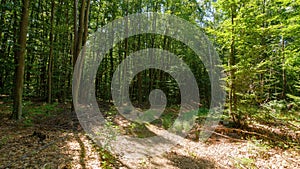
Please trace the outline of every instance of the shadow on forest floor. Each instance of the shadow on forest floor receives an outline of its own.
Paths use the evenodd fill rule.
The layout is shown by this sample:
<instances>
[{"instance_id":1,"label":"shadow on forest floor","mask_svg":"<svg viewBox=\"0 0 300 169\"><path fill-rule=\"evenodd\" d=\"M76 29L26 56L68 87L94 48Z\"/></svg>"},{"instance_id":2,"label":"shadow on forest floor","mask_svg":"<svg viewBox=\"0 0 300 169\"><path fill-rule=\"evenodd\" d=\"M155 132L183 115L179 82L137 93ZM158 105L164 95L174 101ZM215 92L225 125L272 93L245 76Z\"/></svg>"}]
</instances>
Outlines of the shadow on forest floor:
<instances>
[{"instance_id":1,"label":"shadow on forest floor","mask_svg":"<svg viewBox=\"0 0 300 169\"><path fill-rule=\"evenodd\" d=\"M36 114L29 118L25 118L18 122L9 120L9 116L11 109L11 104L0 102L0 117L3 121L0 124L0 168L58 168L62 169L77 168L130 168L128 164L123 162L115 156L99 147L89 138L85 134L78 120L75 112L70 112L66 105L56 105L61 109L56 109L45 112L43 108L49 106L42 103L31 103L35 109L25 109L28 114ZM277 132L267 128L254 126L250 126L243 130L235 128L230 128L220 124L210 138L211 142L207 141L207 146L199 149L200 154L195 156L188 154L182 154L174 152L168 153L161 158L161 163L155 164L157 161L151 161L146 164L152 166L159 168L166 164L172 168L182 169L189 168L220 168L218 159L214 157L212 151L220 149L226 149L218 155L227 160L227 154L233 151L241 151L236 147L241 144L243 148L247 144L245 138L255 136L259 139L273 140L284 142L291 138L283 131ZM144 128L137 128L129 131L138 135L138 132L144 131ZM208 158L201 156L204 150L209 155ZM231 144L230 138L237 139ZM269 156L276 153L275 149ZM276 157L283 161L282 156ZM136 166L140 166L139 161ZM226 140L230 143L225 144ZM295 167L296 162L292 163ZM248 158L240 157L247 160ZM180 149L176 147L176 151ZM263 166L265 164L257 164ZM224 137L222 136L228 136L229 138ZM110 109L106 107L107 111Z\"/></svg>"},{"instance_id":2,"label":"shadow on forest floor","mask_svg":"<svg viewBox=\"0 0 300 169\"><path fill-rule=\"evenodd\" d=\"M182 155L178 155L178 154L173 153L166 158L171 161L171 165L172 165L179 168L180 169L209 169L216 168L215 162L213 162L209 160L202 158L196 158Z\"/></svg>"},{"instance_id":3,"label":"shadow on forest floor","mask_svg":"<svg viewBox=\"0 0 300 169\"><path fill-rule=\"evenodd\" d=\"M87 137L81 127L74 112L67 111L63 108L58 111L37 114L29 118L25 118L18 122L9 119L11 108L11 104L0 104L0 118L2 119L2 123L0 123L0 168L46 168L52 169L56 168L60 169L83 168L81 169L88 168L113 167L119 165L115 158L109 152L104 151L94 144L92 140Z\"/></svg>"}]
</instances>

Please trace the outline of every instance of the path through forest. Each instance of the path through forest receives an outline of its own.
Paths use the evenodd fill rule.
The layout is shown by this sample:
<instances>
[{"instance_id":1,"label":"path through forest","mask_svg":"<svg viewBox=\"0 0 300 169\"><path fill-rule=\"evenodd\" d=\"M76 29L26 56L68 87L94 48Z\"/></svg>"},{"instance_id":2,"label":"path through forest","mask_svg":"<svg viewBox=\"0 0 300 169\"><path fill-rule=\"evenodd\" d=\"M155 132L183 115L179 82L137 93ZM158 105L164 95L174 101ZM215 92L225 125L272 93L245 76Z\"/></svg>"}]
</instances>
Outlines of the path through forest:
<instances>
[{"instance_id":1,"label":"path through forest","mask_svg":"<svg viewBox=\"0 0 300 169\"><path fill-rule=\"evenodd\" d=\"M80 126L74 113L66 113L46 118L36 119L40 122L28 127L23 123L11 121L4 115L3 117L4 121L0 124L1 128L0 134L1 138L0 147L0 168L89 168L168 168L172 169L227 168L300 168L300 153L295 149L288 149L284 150L277 148L272 148L257 140L248 141L242 138L236 139L231 136L240 134L231 132L227 133L225 126L219 125L216 131L207 142L203 143L192 141L192 136L188 136L189 139L181 139L176 146L169 151L159 156L146 158L138 160L131 160L124 158L115 156L97 146L85 133Z\"/></svg>"}]
</instances>

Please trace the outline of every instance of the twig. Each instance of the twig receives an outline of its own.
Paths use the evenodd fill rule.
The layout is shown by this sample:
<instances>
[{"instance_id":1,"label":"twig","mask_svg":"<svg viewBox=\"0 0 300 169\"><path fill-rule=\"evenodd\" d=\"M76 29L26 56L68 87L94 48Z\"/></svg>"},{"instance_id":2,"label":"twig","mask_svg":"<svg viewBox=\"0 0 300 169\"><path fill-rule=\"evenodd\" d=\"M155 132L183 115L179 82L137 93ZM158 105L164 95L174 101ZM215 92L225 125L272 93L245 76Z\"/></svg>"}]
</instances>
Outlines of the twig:
<instances>
[{"instance_id":1,"label":"twig","mask_svg":"<svg viewBox=\"0 0 300 169\"><path fill-rule=\"evenodd\" d=\"M221 134L213 131L211 131L200 129L207 132L210 132L219 136L232 140L236 141L245 142L245 140L233 138L226 135Z\"/></svg>"},{"instance_id":2,"label":"twig","mask_svg":"<svg viewBox=\"0 0 300 169\"><path fill-rule=\"evenodd\" d=\"M228 130L237 131L243 133L255 135L263 137L267 139L269 139L275 142L279 140L280 141L284 142L284 143L288 144L286 141L280 138L276 137L274 138L266 136L262 134L256 132L252 132L239 129L235 129L227 128Z\"/></svg>"}]
</instances>

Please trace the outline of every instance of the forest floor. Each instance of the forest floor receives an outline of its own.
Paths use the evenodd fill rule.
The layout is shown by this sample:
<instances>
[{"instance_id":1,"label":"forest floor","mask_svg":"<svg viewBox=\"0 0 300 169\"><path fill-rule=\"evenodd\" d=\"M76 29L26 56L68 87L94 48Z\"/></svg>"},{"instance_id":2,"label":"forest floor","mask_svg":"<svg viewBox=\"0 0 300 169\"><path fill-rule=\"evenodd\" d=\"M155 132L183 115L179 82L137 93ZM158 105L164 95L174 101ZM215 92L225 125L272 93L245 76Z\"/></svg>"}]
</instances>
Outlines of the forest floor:
<instances>
[{"instance_id":1,"label":"forest floor","mask_svg":"<svg viewBox=\"0 0 300 169\"><path fill-rule=\"evenodd\" d=\"M95 144L85 133L78 122L75 113L68 111L64 105L58 105L55 107L51 107L41 104L36 108L26 109L30 113L35 115L30 118L26 118L18 122L9 120L9 113L11 109L11 104L0 102L0 117L2 121L0 125L0 168L36 168L55 169L84 168L88 169L99 168L149 168L188 169L211 168L289 168L293 169L300 168L300 145L299 130L290 131L282 131L282 125L272 126L272 128L262 124L258 124L250 126L246 129L239 129L219 124L211 137L204 143L195 141L195 135L192 131L198 131L196 126L187 137L169 151L159 156L146 158L139 160L130 160L115 156ZM45 111L42 107L46 107Z\"/></svg>"}]
</instances>

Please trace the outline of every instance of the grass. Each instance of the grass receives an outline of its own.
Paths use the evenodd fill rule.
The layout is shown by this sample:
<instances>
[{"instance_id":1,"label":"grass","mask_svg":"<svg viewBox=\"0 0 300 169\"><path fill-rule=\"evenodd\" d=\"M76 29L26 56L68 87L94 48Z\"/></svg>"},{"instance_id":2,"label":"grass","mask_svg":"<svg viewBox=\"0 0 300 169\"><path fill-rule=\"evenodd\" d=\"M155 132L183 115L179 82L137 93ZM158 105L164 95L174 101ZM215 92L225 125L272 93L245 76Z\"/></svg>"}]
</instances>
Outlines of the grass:
<instances>
[{"instance_id":1,"label":"grass","mask_svg":"<svg viewBox=\"0 0 300 169\"><path fill-rule=\"evenodd\" d=\"M257 168L255 164L255 160L251 158L235 158L235 167L238 168L245 169L243 168L252 169L257 169Z\"/></svg>"},{"instance_id":2,"label":"grass","mask_svg":"<svg viewBox=\"0 0 300 169\"><path fill-rule=\"evenodd\" d=\"M38 103L40 104L32 103L31 101L27 101L23 103L23 115L24 119L23 120L23 124L28 127L32 126L33 125L35 120L37 120L47 118L52 116L54 112L64 111L63 110L63 109L58 106L58 103L49 104L47 103Z\"/></svg>"}]
</instances>

